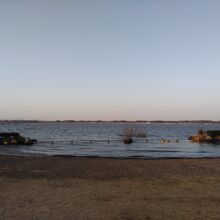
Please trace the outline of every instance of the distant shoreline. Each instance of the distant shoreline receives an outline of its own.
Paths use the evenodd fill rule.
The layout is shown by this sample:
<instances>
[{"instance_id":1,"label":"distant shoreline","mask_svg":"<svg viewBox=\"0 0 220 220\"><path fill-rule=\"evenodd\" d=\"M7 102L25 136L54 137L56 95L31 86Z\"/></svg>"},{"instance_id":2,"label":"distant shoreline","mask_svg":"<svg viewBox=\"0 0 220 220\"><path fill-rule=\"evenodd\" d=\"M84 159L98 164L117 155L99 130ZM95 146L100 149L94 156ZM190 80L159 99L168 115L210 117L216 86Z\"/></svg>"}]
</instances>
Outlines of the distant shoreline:
<instances>
[{"instance_id":1,"label":"distant shoreline","mask_svg":"<svg viewBox=\"0 0 220 220\"><path fill-rule=\"evenodd\" d=\"M101 120L0 120L0 123L122 123L129 124L127 123L146 124L220 124L220 122L219 120L215 121L211 120L180 120L176 121L152 120L132 120L134 121L126 120L113 120L109 121Z\"/></svg>"}]
</instances>

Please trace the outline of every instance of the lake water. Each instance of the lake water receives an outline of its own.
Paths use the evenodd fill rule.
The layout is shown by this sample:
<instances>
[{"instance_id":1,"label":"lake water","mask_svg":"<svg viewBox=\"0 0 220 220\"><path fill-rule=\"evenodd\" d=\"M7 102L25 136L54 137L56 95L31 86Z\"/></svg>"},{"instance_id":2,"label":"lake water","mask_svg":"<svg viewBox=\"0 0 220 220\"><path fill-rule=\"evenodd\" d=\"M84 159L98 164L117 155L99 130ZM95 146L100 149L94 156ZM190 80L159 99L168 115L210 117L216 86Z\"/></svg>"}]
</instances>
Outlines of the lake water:
<instances>
[{"instance_id":1,"label":"lake water","mask_svg":"<svg viewBox=\"0 0 220 220\"><path fill-rule=\"evenodd\" d=\"M2 122L0 125L0 131L11 132L11 131L18 132L24 136L39 140L37 144L30 146L0 146L0 155L62 155L85 156L110 157L125 158L150 158L173 157L220 157L220 145L191 143L188 139L189 136L196 134L199 129L210 130L220 130L220 124L165 124L111 123L73 122L28 123L22 123ZM145 138L135 138L134 144L126 145L123 142L123 138L121 135L126 128L132 128L137 130L144 131L147 135L147 142ZM169 139L171 143L160 143L160 139ZM179 139L179 143L175 143L176 139Z\"/></svg>"}]
</instances>

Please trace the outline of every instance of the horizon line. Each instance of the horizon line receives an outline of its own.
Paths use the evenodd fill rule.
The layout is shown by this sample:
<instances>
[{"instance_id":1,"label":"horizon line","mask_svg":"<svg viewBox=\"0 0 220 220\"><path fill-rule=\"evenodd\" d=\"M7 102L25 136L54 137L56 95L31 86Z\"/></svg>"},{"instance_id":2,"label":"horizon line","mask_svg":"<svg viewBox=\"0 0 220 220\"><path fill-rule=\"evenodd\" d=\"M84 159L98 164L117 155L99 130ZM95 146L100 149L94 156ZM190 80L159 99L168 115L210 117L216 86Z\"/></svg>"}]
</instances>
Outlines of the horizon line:
<instances>
[{"instance_id":1,"label":"horizon line","mask_svg":"<svg viewBox=\"0 0 220 220\"><path fill-rule=\"evenodd\" d=\"M47 120L29 119L0 119L0 122L101 122L113 122L130 123L149 123L180 123L178 122L187 123L193 122L208 123L220 123L220 120L198 119L200 120L190 120L186 119L182 120L159 120L161 119L155 120L118 120L81 120L68 119L62 120L58 120L60 119L54 120Z\"/></svg>"}]
</instances>

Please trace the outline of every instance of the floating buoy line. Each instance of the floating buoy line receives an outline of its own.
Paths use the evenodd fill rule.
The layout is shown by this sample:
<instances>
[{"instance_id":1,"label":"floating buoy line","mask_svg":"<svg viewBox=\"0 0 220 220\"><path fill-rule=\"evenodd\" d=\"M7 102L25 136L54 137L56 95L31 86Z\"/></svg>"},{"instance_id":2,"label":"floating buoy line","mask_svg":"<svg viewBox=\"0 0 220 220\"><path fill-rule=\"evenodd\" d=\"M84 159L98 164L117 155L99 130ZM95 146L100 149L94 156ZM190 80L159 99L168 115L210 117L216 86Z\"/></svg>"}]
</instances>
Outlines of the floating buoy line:
<instances>
[{"instance_id":1,"label":"floating buoy line","mask_svg":"<svg viewBox=\"0 0 220 220\"><path fill-rule=\"evenodd\" d=\"M126 144L139 143L162 143L160 144L167 143L178 143L180 142L179 139L169 139L151 140L149 142L149 139L134 139L130 138L130 139L124 138L126 139L99 139L81 140L67 140L69 141L63 140L56 141L52 140L44 141L39 141L36 143L43 144L48 144L52 145L57 144L66 144L70 145L83 144L93 144L104 143L108 144L115 143L122 143Z\"/></svg>"},{"instance_id":2,"label":"floating buoy line","mask_svg":"<svg viewBox=\"0 0 220 220\"><path fill-rule=\"evenodd\" d=\"M82 144L86 144L105 143L109 144L112 143L122 143L126 144L139 143L149 143L149 138L137 138L130 136L124 136L123 138L113 139L91 139L65 140L48 140L46 141L42 140L38 140L27 138L25 138L18 133L14 132L1 132L0 135L0 144L7 145L21 144L30 145L37 143L44 144L51 144L49 145L58 144L67 144L71 145ZM179 139L162 139L158 140L152 139L151 141L150 139L150 143L155 143L158 141L163 144L164 143L179 143Z\"/></svg>"}]
</instances>

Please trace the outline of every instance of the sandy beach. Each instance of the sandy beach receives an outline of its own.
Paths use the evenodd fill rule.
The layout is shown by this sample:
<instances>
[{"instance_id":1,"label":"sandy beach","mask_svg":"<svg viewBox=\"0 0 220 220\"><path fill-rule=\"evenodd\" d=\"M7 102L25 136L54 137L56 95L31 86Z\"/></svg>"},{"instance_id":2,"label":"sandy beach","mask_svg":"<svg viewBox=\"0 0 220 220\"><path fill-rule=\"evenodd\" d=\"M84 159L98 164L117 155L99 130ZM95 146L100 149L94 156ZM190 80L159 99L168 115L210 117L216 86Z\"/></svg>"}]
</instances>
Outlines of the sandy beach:
<instances>
[{"instance_id":1,"label":"sandy beach","mask_svg":"<svg viewBox=\"0 0 220 220\"><path fill-rule=\"evenodd\" d=\"M32 157L20 157L0 156L0 215L3 220L14 219L18 220L25 219L124 219L130 220L133 219L219 219L220 213L220 159L163 159L157 160L111 159L67 157L44 157L40 158Z\"/></svg>"}]
</instances>

